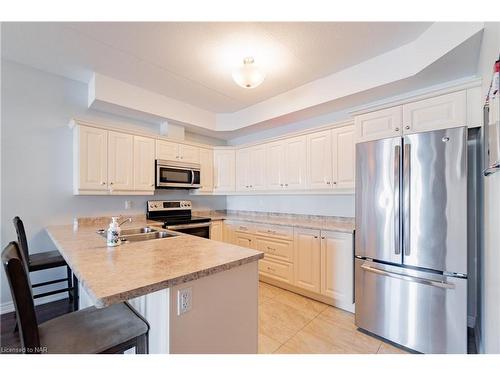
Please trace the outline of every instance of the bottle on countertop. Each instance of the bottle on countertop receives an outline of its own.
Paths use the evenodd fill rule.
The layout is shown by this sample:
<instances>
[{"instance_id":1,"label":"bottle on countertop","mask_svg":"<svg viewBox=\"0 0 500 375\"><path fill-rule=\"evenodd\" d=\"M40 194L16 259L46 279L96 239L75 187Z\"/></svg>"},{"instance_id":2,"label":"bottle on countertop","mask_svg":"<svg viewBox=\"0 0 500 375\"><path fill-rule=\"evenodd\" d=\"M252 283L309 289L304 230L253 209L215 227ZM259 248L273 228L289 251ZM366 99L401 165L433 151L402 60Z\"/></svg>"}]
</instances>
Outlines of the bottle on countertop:
<instances>
[{"instance_id":1,"label":"bottle on countertop","mask_svg":"<svg viewBox=\"0 0 500 375\"><path fill-rule=\"evenodd\" d=\"M120 237L121 230L118 221L118 217L112 217L112 221L109 225L109 227L107 233L107 245L108 247L112 247L120 245L121 242Z\"/></svg>"}]
</instances>

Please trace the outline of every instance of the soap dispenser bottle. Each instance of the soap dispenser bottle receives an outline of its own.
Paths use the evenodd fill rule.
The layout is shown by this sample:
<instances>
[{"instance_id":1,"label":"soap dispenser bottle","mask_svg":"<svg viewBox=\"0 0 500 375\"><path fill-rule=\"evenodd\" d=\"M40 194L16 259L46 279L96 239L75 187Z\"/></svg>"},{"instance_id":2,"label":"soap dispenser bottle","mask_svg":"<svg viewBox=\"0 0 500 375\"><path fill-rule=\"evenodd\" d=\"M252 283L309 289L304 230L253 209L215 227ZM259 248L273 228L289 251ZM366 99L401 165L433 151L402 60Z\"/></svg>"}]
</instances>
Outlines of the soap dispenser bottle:
<instances>
[{"instance_id":1,"label":"soap dispenser bottle","mask_svg":"<svg viewBox=\"0 0 500 375\"><path fill-rule=\"evenodd\" d=\"M112 217L112 220L109 226L107 233L107 246L112 247L120 245L121 242L120 237L121 230L117 220L118 220L118 217Z\"/></svg>"}]
</instances>

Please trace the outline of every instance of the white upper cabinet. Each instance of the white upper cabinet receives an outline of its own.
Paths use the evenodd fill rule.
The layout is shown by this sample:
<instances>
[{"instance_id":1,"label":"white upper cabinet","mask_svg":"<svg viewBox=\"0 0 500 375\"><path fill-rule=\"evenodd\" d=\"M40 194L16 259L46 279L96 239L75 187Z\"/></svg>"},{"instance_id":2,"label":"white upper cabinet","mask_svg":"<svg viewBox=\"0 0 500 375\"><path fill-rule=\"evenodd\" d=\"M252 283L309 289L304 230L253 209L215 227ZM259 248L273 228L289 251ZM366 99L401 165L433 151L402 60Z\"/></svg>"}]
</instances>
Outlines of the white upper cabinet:
<instances>
[{"instance_id":1,"label":"white upper cabinet","mask_svg":"<svg viewBox=\"0 0 500 375\"><path fill-rule=\"evenodd\" d=\"M250 161L250 150L251 149L247 148L236 150L235 155L236 168L235 172L236 184L236 191L246 191L251 189L250 182L251 178Z\"/></svg>"},{"instance_id":2,"label":"white upper cabinet","mask_svg":"<svg viewBox=\"0 0 500 375\"><path fill-rule=\"evenodd\" d=\"M402 110L400 106L390 108L364 114L355 117L355 126L356 142L362 142L385 138L400 136L402 135L402 130L401 126L402 120Z\"/></svg>"},{"instance_id":3,"label":"white upper cabinet","mask_svg":"<svg viewBox=\"0 0 500 375\"><path fill-rule=\"evenodd\" d=\"M333 187L337 189L353 189L355 184L355 149L354 126L347 126L338 128L332 130L332 154L333 176Z\"/></svg>"},{"instance_id":4,"label":"white upper cabinet","mask_svg":"<svg viewBox=\"0 0 500 375\"><path fill-rule=\"evenodd\" d=\"M74 194L83 194L87 191L102 191L101 194L106 192L108 188L107 183L107 148L108 131L96 128L84 126L77 126L74 131L73 138L74 136Z\"/></svg>"},{"instance_id":5,"label":"white upper cabinet","mask_svg":"<svg viewBox=\"0 0 500 375\"><path fill-rule=\"evenodd\" d=\"M156 140L156 159L166 160L173 161L179 161L179 145L176 143L160 140Z\"/></svg>"},{"instance_id":6,"label":"white upper cabinet","mask_svg":"<svg viewBox=\"0 0 500 375\"><path fill-rule=\"evenodd\" d=\"M213 189L213 164L214 166L213 157L213 150L208 149L200 148L199 152L200 162L200 182L201 186L199 191L206 192L211 192Z\"/></svg>"},{"instance_id":7,"label":"white upper cabinet","mask_svg":"<svg viewBox=\"0 0 500 375\"><path fill-rule=\"evenodd\" d=\"M108 136L108 185L110 192L117 191L123 191L134 190L133 165L133 157L134 153L133 140L133 135L109 131Z\"/></svg>"},{"instance_id":8,"label":"white upper cabinet","mask_svg":"<svg viewBox=\"0 0 500 375\"><path fill-rule=\"evenodd\" d=\"M158 159L172 161L179 161L199 164L200 162L199 148L194 146L184 144L180 144L173 142L161 140L156 140L156 158Z\"/></svg>"},{"instance_id":9,"label":"white upper cabinet","mask_svg":"<svg viewBox=\"0 0 500 375\"><path fill-rule=\"evenodd\" d=\"M235 190L235 150L220 149L216 149L214 152L214 191L220 191L227 192Z\"/></svg>"},{"instance_id":10,"label":"white upper cabinet","mask_svg":"<svg viewBox=\"0 0 500 375\"><path fill-rule=\"evenodd\" d=\"M331 130L327 130L307 135L307 189L330 189L332 185L332 175L333 171L332 166L332 137Z\"/></svg>"},{"instance_id":11,"label":"white upper cabinet","mask_svg":"<svg viewBox=\"0 0 500 375\"><path fill-rule=\"evenodd\" d=\"M284 182L284 143L281 141L266 144L266 170L267 190L279 190L283 188Z\"/></svg>"},{"instance_id":12,"label":"white upper cabinet","mask_svg":"<svg viewBox=\"0 0 500 375\"><path fill-rule=\"evenodd\" d=\"M134 148L134 166L133 170L134 178L134 189L140 191L154 191L155 187L155 180L154 182L155 174L154 166L155 160L155 139L138 136L133 136Z\"/></svg>"},{"instance_id":13,"label":"white upper cabinet","mask_svg":"<svg viewBox=\"0 0 500 375\"><path fill-rule=\"evenodd\" d=\"M467 114L466 91L460 91L449 94L435 97L402 105L403 117L402 123L403 125L403 133L408 134L428 131L463 126L467 126Z\"/></svg>"},{"instance_id":14,"label":"white upper cabinet","mask_svg":"<svg viewBox=\"0 0 500 375\"><path fill-rule=\"evenodd\" d=\"M321 231L321 294L334 299L336 306L353 312L353 240L351 234L328 231Z\"/></svg>"},{"instance_id":15,"label":"white upper cabinet","mask_svg":"<svg viewBox=\"0 0 500 375\"><path fill-rule=\"evenodd\" d=\"M267 178L266 169L266 149L264 145L263 145L250 148L250 164L249 166L251 171L250 178L250 182L251 190L266 190L266 176Z\"/></svg>"},{"instance_id":16,"label":"white upper cabinet","mask_svg":"<svg viewBox=\"0 0 500 375\"><path fill-rule=\"evenodd\" d=\"M477 112L478 92L476 88L454 92L404 104L381 110L355 116L355 142L362 142L415 133L462 126L479 126L481 122L480 117Z\"/></svg>"},{"instance_id":17,"label":"white upper cabinet","mask_svg":"<svg viewBox=\"0 0 500 375\"><path fill-rule=\"evenodd\" d=\"M305 135L284 140L284 145L285 156L284 165L284 188L288 190L298 190L305 189L306 185L307 152L307 139Z\"/></svg>"},{"instance_id":18,"label":"white upper cabinet","mask_svg":"<svg viewBox=\"0 0 500 375\"><path fill-rule=\"evenodd\" d=\"M200 159L199 148L194 146L184 144L180 144L179 147L179 157L181 161L186 162L199 164L200 163Z\"/></svg>"}]
</instances>

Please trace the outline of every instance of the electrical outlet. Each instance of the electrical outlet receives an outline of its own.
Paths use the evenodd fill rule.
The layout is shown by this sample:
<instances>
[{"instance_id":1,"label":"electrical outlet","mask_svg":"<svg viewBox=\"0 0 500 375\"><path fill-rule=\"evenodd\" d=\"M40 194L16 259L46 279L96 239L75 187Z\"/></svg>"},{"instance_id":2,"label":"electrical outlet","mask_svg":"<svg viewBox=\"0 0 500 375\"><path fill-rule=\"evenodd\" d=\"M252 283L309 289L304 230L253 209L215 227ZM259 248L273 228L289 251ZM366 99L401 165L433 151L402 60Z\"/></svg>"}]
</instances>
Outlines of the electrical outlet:
<instances>
[{"instance_id":1,"label":"electrical outlet","mask_svg":"<svg viewBox=\"0 0 500 375\"><path fill-rule=\"evenodd\" d=\"M132 201L128 200L125 200L125 209L129 210L130 209L132 208Z\"/></svg>"},{"instance_id":2,"label":"electrical outlet","mask_svg":"<svg viewBox=\"0 0 500 375\"><path fill-rule=\"evenodd\" d=\"M177 297L177 302L178 310L176 314L181 315L191 310L192 306L192 289L191 287L183 289L179 290L178 291Z\"/></svg>"}]
</instances>

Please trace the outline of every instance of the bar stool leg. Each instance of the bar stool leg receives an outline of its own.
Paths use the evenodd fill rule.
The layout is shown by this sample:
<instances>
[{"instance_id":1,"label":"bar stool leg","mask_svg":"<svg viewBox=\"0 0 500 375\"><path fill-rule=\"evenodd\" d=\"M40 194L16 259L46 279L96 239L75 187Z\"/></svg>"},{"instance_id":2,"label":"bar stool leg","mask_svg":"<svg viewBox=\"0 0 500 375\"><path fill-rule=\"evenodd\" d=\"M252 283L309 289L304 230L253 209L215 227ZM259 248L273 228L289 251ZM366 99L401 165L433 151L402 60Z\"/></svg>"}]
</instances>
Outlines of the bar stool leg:
<instances>
[{"instance_id":1,"label":"bar stool leg","mask_svg":"<svg viewBox=\"0 0 500 375\"><path fill-rule=\"evenodd\" d=\"M70 302L73 302L74 298L74 292L72 280L72 272L70 267L68 265L67 268L67 284L69 289L68 292L68 297Z\"/></svg>"},{"instance_id":2,"label":"bar stool leg","mask_svg":"<svg viewBox=\"0 0 500 375\"><path fill-rule=\"evenodd\" d=\"M73 275L73 311L78 311L79 307L79 285L78 280L74 274Z\"/></svg>"}]
</instances>

